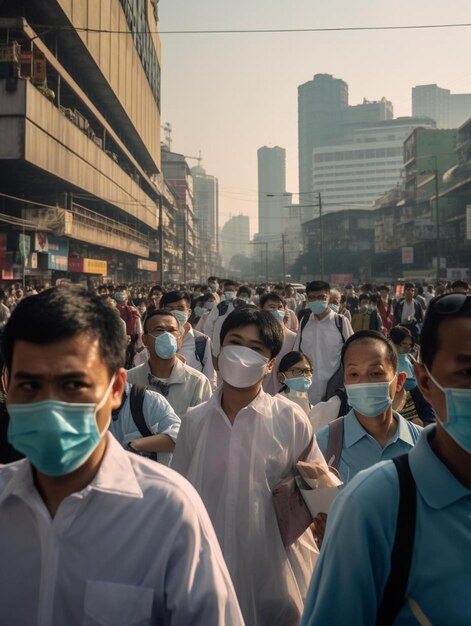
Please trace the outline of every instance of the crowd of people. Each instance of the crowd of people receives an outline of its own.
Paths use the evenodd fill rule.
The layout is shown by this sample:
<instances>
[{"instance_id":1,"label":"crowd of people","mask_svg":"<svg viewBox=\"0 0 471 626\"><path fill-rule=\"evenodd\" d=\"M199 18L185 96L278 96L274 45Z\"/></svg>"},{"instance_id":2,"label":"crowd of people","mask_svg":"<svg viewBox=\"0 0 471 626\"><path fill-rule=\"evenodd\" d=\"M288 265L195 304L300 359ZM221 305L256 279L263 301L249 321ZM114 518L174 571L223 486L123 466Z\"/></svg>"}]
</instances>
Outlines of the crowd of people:
<instances>
[{"instance_id":1,"label":"crowd of people","mask_svg":"<svg viewBox=\"0 0 471 626\"><path fill-rule=\"evenodd\" d=\"M0 327L2 334L2 394L0 406L0 507L0 607L8 625L141 624L283 626L403 624L471 625L471 442L471 298L466 281L435 285L348 285L338 290L320 279L300 286L240 284L212 276L205 285L112 284L11 286L0 291ZM328 484L332 501L314 512L302 494Z\"/></svg>"}]
</instances>

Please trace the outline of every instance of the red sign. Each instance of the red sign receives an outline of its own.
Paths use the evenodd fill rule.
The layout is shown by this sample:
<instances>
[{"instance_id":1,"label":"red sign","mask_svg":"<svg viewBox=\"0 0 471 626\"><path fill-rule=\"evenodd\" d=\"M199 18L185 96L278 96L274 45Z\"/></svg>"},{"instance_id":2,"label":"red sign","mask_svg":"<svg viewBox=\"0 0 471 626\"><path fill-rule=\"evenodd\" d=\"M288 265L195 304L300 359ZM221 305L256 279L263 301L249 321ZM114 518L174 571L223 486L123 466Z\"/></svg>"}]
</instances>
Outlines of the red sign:
<instances>
[{"instance_id":1,"label":"red sign","mask_svg":"<svg viewBox=\"0 0 471 626\"><path fill-rule=\"evenodd\" d=\"M353 274L332 274L331 276L331 280L330 282L334 284L345 284L352 283L354 279L354 278Z\"/></svg>"},{"instance_id":2,"label":"red sign","mask_svg":"<svg viewBox=\"0 0 471 626\"><path fill-rule=\"evenodd\" d=\"M82 258L69 258L68 261L68 271L71 272L75 272L82 273L84 270L84 259Z\"/></svg>"}]
</instances>

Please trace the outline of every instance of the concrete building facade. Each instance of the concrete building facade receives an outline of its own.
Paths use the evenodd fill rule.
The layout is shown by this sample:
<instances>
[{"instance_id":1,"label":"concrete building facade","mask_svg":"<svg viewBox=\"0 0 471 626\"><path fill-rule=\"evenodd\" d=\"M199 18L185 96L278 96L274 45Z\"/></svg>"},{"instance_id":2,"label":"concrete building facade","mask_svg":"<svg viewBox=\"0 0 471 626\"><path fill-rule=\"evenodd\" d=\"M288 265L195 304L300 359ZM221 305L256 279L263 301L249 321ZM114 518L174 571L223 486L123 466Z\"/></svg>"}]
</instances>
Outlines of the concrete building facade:
<instances>
[{"instance_id":1,"label":"concrete building facade","mask_svg":"<svg viewBox=\"0 0 471 626\"><path fill-rule=\"evenodd\" d=\"M219 257L219 198L218 179L206 173L206 171L199 165L190 169L193 179L194 207L195 219L198 225L199 239L200 261L203 266L201 270L202 275L206 277L210 275L217 274L217 269L220 264Z\"/></svg>"},{"instance_id":2,"label":"concrete building facade","mask_svg":"<svg viewBox=\"0 0 471 626\"><path fill-rule=\"evenodd\" d=\"M64 275L80 281L91 275L116 280L158 280L170 266L178 253L175 240L175 196L165 185L161 172L160 143L160 44L153 4L126 0L52 0L45 2L34 0L19 5L15 0L5 0L0 7L0 28L11 43L2 48L2 65L0 72L0 186L3 213L12 217L30 239L30 252L48 255L40 268L37 257L27 259L27 274L50 280ZM63 239L59 264L48 252L32 249L37 233ZM15 253L18 248L18 231L10 222L7 244L12 259L11 268L6 268L6 275L17 278L23 264ZM164 229L165 248L163 258L159 256L159 225ZM48 25L37 33L30 24ZM144 37L137 32L148 29L153 35Z\"/></svg>"},{"instance_id":3,"label":"concrete building facade","mask_svg":"<svg viewBox=\"0 0 471 626\"><path fill-rule=\"evenodd\" d=\"M258 203L259 225L258 235L261 240L280 236L283 231L283 218L285 205L289 204L285 196L286 190L286 156L285 149L277 146L272 148L264 146L258 149L257 153L258 167Z\"/></svg>"},{"instance_id":4,"label":"concrete building facade","mask_svg":"<svg viewBox=\"0 0 471 626\"><path fill-rule=\"evenodd\" d=\"M435 83L427 85L419 85L412 88L412 114L415 116L427 116L435 120L438 129L449 129L458 128L471 117L471 94L452 94L450 90L438 87Z\"/></svg>"},{"instance_id":5,"label":"concrete building facade","mask_svg":"<svg viewBox=\"0 0 471 626\"><path fill-rule=\"evenodd\" d=\"M230 269L232 258L237 255L241 255L246 257L250 257L250 220L249 216L240 214L229 218L222 227L220 237L220 251L224 268Z\"/></svg>"}]
</instances>

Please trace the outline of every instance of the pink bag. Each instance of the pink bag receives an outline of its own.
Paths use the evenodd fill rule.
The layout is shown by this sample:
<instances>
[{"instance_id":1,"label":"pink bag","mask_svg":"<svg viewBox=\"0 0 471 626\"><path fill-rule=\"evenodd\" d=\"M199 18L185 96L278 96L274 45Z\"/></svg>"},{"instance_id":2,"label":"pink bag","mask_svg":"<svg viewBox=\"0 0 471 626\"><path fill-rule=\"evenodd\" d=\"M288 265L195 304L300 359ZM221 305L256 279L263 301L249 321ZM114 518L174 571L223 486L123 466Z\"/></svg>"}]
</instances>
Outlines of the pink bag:
<instances>
[{"instance_id":1,"label":"pink bag","mask_svg":"<svg viewBox=\"0 0 471 626\"><path fill-rule=\"evenodd\" d=\"M278 523L280 533L284 546L287 547L296 541L307 529L312 524L313 520L310 512L302 496L296 481L296 478L299 474L295 466L290 474L279 483L273 490L273 502ZM314 439L312 438L308 446L300 456L298 461L305 461L312 448Z\"/></svg>"}]
</instances>

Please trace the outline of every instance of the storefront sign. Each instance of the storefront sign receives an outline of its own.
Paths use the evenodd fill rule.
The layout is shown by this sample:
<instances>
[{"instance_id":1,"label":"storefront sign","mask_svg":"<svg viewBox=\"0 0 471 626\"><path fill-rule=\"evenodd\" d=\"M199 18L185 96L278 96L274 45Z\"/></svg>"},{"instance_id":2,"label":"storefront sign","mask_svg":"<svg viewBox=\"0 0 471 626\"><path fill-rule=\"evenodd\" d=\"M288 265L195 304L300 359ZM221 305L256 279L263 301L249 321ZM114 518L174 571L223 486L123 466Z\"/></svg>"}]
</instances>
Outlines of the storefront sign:
<instances>
[{"instance_id":1,"label":"storefront sign","mask_svg":"<svg viewBox=\"0 0 471 626\"><path fill-rule=\"evenodd\" d=\"M19 251L22 259L26 259L28 256L30 252L31 246L31 238L29 235L25 235L20 233L19 236Z\"/></svg>"},{"instance_id":2,"label":"storefront sign","mask_svg":"<svg viewBox=\"0 0 471 626\"><path fill-rule=\"evenodd\" d=\"M152 260L138 258L137 261L137 268L140 270L155 272L157 271L157 262L155 261L150 261Z\"/></svg>"},{"instance_id":3,"label":"storefront sign","mask_svg":"<svg viewBox=\"0 0 471 626\"><path fill-rule=\"evenodd\" d=\"M354 279L354 278L353 274L332 274L331 277L331 283L336 284L345 284L352 283Z\"/></svg>"},{"instance_id":4,"label":"storefront sign","mask_svg":"<svg viewBox=\"0 0 471 626\"><path fill-rule=\"evenodd\" d=\"M68 258L68 271L73 272L88 273L92 274L107 275L107 262L102 260L91 259L81 258Z\"/></svg>"},{"instance_id":5,"label":"storefront sign","mask_svg":"<svg viewBox=\"0 0 471 626\"><path fill-rule=\"evenodd\" d=\"M57 255L53 254L48 254L48 261L47 265L48 269L52 270L61 271L68 271L68 257L66 256Z\"/></svg>"},{"instance_id":6,"label":"storefront sign","mask_svg":"<svg viewBox=\"0 0 471 626\"><path fill-rule=\"evenodd\" d=\"M413 264L414 262L414 248L412 247L402 247L402 263L403 265L408 264Z\"/></svg>"}]
</instances>

